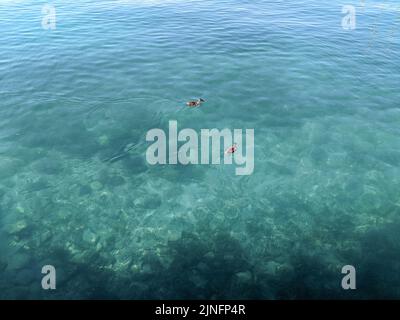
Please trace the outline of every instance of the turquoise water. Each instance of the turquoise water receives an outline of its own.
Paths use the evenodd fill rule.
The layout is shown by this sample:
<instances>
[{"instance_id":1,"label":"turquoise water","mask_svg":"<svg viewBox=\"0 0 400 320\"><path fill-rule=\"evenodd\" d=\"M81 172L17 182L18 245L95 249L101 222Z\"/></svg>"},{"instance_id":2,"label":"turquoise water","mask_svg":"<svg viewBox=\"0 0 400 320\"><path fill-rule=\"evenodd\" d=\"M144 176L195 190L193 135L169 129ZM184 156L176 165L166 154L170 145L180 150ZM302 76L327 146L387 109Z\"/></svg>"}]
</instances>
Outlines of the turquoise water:
<instances>
[{"instance_id":1,"label":"turquoise water","mask_svg":"<svg viewBox=\"0 0 400 320\"><path fill-rule=\"evenodd\" d=\"M394 1L354 1L169 0L83 1L51 1L56 10L56 30L42 29L42 4L35 1L0 0L0 299L91 299L208 298L307 299L400 298L400 57L400 5ZM255 129L255 172L250 176L235 176L233 165L149 165L145 158L145 133L152 128L167 129L169 120L177 120L179 128ZM57 269L57 290L41 289L41 268L49 263ZM357 290L342 290L341 285L343 265L353 265L357 271ZM357 11L356 30L344 30L341 25L344 4L353 4ZM201 97L207 100L199 109L184 108L186 100ZM125 153L126 145L139 146ZM106 161L119 154L117 161Z\"/></svg>"}]
</instances>

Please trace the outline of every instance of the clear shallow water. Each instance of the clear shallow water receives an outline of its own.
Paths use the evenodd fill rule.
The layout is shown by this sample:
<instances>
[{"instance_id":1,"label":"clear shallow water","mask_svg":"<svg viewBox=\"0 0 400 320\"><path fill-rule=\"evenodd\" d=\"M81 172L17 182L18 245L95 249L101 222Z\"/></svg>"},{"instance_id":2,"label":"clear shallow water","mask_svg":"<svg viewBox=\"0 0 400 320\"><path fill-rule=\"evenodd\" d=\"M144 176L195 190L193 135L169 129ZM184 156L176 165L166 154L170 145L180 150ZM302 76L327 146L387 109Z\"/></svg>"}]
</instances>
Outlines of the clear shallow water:
<instances>
[{"instance_id":1,"label":"clear shallow water","mask_svg":"<svg viewBox=\"0 0 400 320\"><path fill-rule=\"evenodd\" d=\"M57 13L57 29L50 31L41 28L42 5L31 1L0 1L0 122L0 298L252 298L275 299L315 298L400 298L400 276L399 238L400 180L399 92L400 76L400 7L393 1L367 1L363 11L357 1L357 29L351 32L341 29L341 6L352 2L325 1L81 1L77 4L54 0ZM177 120L179 128L255 128L255 172L249 177L235 176L233 166L147 166L144 156L145 148L138 148L119 161L105 162L129 143L140 143L150 127L166 128L169 120ZM357 267L357 290L351 292L340 290L341 268L348 263ZM47 263L57 268L57 290L51 292L40 289L41 267ZM182 109L185 101L200 96L208 100L200 109Z\"/></svg>"}]
</instances>

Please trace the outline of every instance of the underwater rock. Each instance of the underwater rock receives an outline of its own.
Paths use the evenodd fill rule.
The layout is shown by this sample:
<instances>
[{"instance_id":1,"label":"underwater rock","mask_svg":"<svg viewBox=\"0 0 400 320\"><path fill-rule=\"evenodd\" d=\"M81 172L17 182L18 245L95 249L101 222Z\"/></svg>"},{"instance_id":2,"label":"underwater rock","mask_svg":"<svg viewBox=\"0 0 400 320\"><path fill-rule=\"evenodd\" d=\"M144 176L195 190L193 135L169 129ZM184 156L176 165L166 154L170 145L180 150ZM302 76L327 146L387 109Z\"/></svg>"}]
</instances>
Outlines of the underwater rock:
<instances>
[{"instance_id":1,"label":"underwater rock","mask_svg":"<svg viewBox=\"0 0 400 320\"><path fill-rule=\"evenodd\" d=\"M23 219L24 220L20 220L13 224L12 224L8 230L8 233L12 235L15 235L26 229L28 226L27 221Z\"/></svg>"},{"instance_id":2,"label":"underwater rock","mask_svg":"<svg viewBox=\"0 0 400 320\"><path fill-rule=\"evenodd\" d=\"M201 289L202 290L206 289L209 279L200 275L196 273L192 273L194 274L190 274L189 279L190 283L194 284L197 289Z\"/></svg>"},{"instance_id":3,"label":"underwater rock","mask_svg":"<svg viewBox=\"0 0 400 320\"><path fill-rule=\"evenodd\" d=\"M160 196L154 194L154 195L142 197L143 198L139 198L134 201L135 206L145 209L157 209L160 205L161 207L161 200Z\"/></svg>"},{"instance_id":4,"label":"underwater rock","mask_svg":"<svg viewBox=\"0 0 400 320\"><path fill-rule=\"evenodd\" d=\"M197 270L202 273L208 273L210 269L208 265L206 263L202 262L200 262L196 267Z\"/></svg>"},{"instance_id":5,"label":"underwater rock","mask_svg":"<svg viewBox=\"0 0 400 320\"><path fill-rule=\"evenodd\" d=\"M96 242L97 238L96 236L91 230L87 229L83 232L83 241L94 244Z\"/></svg>"},{"instance_id":6,"label":"underwater rock","mask_svg":"<svg viewBox=\"0 0 400 320\"><path fill-rule=\"evenodd\" d=\"M0 157L0 179L4 179L12 176L15 175L22 166L22 162L21 160L5 157Z\"/></svg>"},{"instance_id":7,"label":"underwater rock","mask_svg":"<svg viewBox=\"0 0 400 320\"><path fill-rule=\"evenodd\" d=\"M28 185L29 190L33 192L38 191L49 188L50 186L49 182L44 178L42 177L37 180L33 182Z\"/></svg>"},{"instance_id":8,"label":"underwater rock","mask_svg":"<svg viewBox=\"0 0 400 320\"><path fill-rule=\"evenodd\" d=\"M235 276L236 280L239 285L250 285L252 282L252 274L250 271L247 271L243 272L239 272L235 274Z\"/></svg>"},{"instance_id":9,"label":"underwater rock","mask_svg":"<svg viewBox=\"0 0 400 320\"><path fill-rule=\"evenodd\" d=\"M168 234L167 237L168 241L177 241L181 236L181 232L173 230L168 230Z\"/></svg>"},{"instance_id":10,"label":"underwater rock","mask_svg":"<svg viewBox=\"0 0 400 320\"><path fill-rule=\"evenodd\" d=\"M153 272L151 265L147 263L147 264L142 265L141 273L144 274L152 274Z\"/></svg>"},{"instance_id":11,"label":"underwater rock","mask_svg":"<svg viewBox=\"0 0 400 320\"><path fill-rule=\"evenodd\" d=\"M16 144L12 149L14 149L10 152L14 155L18 156L18 158L23 159L25 163L33 163L37 160L42 158L46 156L48 150L44 150L40 148L32 148L32 146L26 147L18 146L17 148Z\"/></svg>"},{"instance_id":12,"label":"underwater rock","mask_svg":"<svg viewBox=\"0 0 400 320\"><path fill-rule=\"evenodd\" d=\"M7 268L8 264L8 263L4 261L0 261L0 272L2 272Z\"/></svg>"},{"instance_id":13,"label":"underwater rock","mask_svg":"<svg viewBox=\"0 0 400 320\"><path fill-rule=\"evenodd\" d=\"M108 168L109 169L104 169L100 171L98 181L104 185L118 186L121 185L125 184L126 181L125 180L120 174L116 173L114 173L114 171Z\"/></svg>"},{"instance_id":14,"label":"underwater rock","mask_svg":"<svg viewBox=\"0 0 400 320\"><path fill-rule=\"evenodd\" d=\"M35 281L35 274L29 269L23 269L17 273L15 280L16 284L26 286Z\"/></svg>"},{"instance_id":15,"label":"underwater rock","mask_svg":"<svg viewBox=\"0 0 400 320\"><path fill-rule=\"evenodd\" d=\"M328 154L324 149L316 147L314 147L310 153L311 160L317 165L325 164L328 158Z\"/></svg>"},{"instance_id":16,"label":"underwater rock","mask_svg":"<svg viewBox=\"0 0 400 320\"><path fill-rule=\"evenodd\" d=\"M103 245L99 242L98 242L95 249L97 253L98 252L102 250L101 249L103 248Z\"/></svg>"},{"instance_id":17,"label":"underwater rock","mask_svg":"<svg viewBox=\"0 0 400 320\"><path fill-rule=\"evenodd\" d=\"M43 231L40 235L40 242L43 243L44 243L51 239L52 235L51 231L47 230Z\"/></svg>"},{"instance_id":18,"label":"underwater rock","mask_svg":"<svg viewBox=\"0 0 400 320\"><path fill-rule=\"evenodd\" d=\"M263 271L267 274L271 276L276 276L280 266L280 264L274 261L269 261L265 266L263 269Z\"/></svg>"},{"instance_id":19,"label":"underwater rock","mask_svg":"<svg viewBox=\"0 0 400 320\"><path fill-rule=\"evenodd\" d=\"M107 135L103 135L98 138L98 143L102 146L108 145L110 141L109 137Z\"/></svg>"},{"instance_id":20,"label":"underwater rock","mask_svg":"<svg viewBox=\"0 0 400 320\"><path fill-rule=\"evenodd\" d=\"M206 259L207 259L211 260L215 258L215 256L214 252L210 251L208 252L204 255L205 260Z\"/></svg>"},{"instance_id":21,"label":"underwater rock","mask_svg":"<svg viewBox=\"0 0 400 320\"><path fill-rule=\"evenodd\" d=\"M122 160L122 162L126 169L133 173L134 174L138 174L147 171L147 166L143 156L133 155L129 155Z\"/></svg>"},{"instance_id":22,"label":"underwater rock","mask_svg":"<svg viewBox=\"0 0 400 320\"><path fill-rule=\"evenodd\" d=\"M86 260L86 256L84 251L79 251L77 250L71 255L70 260L73 263L79 264Z\"/></svg>"},{"instance_id":23,"label":"underwater rock","mask_svg":"<svg viewBox=\"0 0 400 320\"><path fill-rule=\"evenodd\" d=\"M274 277L278 276L282 274L290 275L294 272L294 268L290 265L286 263L281 264L275 261L269 261L269 262L260 268L260 274L262 274L270 277Z\"/></svg>"},{"instance_id":24,"label":"underwater rock","mask_svg":"<svg viewBox=\"0 0 400 320\"><path fill-rule=\"evenodd\" d=\"M125 180L122 176L116 175L114 175L110 177L109 176L108 181L111 186L119 186L125 184L126 181Z\"/></svg>"},{"instance_id":25,"label":"underwater rock","mask_svg":"<svg viewBox=\"0 0 400 320\"><path fill-rule=\"evenodd\" d=\"M105 191L104 191L100 193L99 203L100 205L104 205L104 206L108 205L108 202L111 194L109 192Z\"/></svg>"},{"instance_id":26,"label":"underwater rock","mask_svg":"<svg viewBox=\"0 0 400 320\"><path fill-rule=\"evenodd\" d=\"M79 196L84 196L88 195L92 193L92 188L86 185L84 185L80 187L79 192Z\"/></svg>"},{"instance_id":27,"label":"underwater rock","mask_svg":"<svg viewBox=\"0 0 400 320\"><path fill-rule=\"evenodd\" d=\"M30 288L25 286L25 285L20 286L18 285L14 285L10 291L7 296L7 301L8 299L15 300L28 300L31 295Z\"/></svg>"},{"instance_id":28,"label":"underwater rock","mask_svg":"<svg viewBox=\"0 0 400 320\"><path fill-rule=\"evenodd\" d=\"M132 264L131 269L130 267L131 272L135 274L135 273L139 273L140 271L140 269L138 265L136 264Z\"/></svg>"},{"instance_id":29,"label":"underwater rock","mask_svg":"<svg viewBox=\"0 0 400 320\"><path fill-rule=\"evenodd\" d=\"M19 253L14 254L12 258L12 259L9 260L8 265L8 269L12 271L18 270L20 269L28 266L30 261L30 257L27 253L21 252L17 252Z\"/></svg>"},{"instance_id":30,"label":"underwater rock","mask_svg":"<svg viewBox=\"0 0 400 320\"><path fill-rule=\"evenodd\" d=\"M102 183L98 181L95 181L91 183L90 186L92 190L97 191L103 188L103 187Z\"/></svg>"},{"instance_id":31,"label":"underwater rock","mask_svg":"<svg viewBox=\"0 0 400 320\"><path fill-rule=\"evenodd\" d=\"M57 160L49 158L45 158L40 160L39 160L35 166L34 166L37 171L43 174L54 175L59 173L63 171L63 167L61 162Z\"/></svg>"}]
</instances>

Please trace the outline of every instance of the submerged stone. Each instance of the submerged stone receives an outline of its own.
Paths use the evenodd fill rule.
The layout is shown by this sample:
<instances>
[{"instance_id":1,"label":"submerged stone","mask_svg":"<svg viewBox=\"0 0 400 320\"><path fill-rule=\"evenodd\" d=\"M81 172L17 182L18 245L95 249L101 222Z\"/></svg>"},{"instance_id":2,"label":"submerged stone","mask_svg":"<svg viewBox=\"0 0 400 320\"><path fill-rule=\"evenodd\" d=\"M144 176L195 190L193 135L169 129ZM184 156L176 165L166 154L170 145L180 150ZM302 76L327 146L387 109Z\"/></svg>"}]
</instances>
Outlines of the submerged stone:
<instances>
[{"instance_id":1,"label":"submerged stone","mask_svg":"<svg viewBox=\"0 0 400 320\"><path fill-rule=\"evenodd\" d=\"M0 261L0 272L2 272L7 268L8 264L8 263L4 261Z\"/></svg>"},{"instance_id":2,"label":"submerged stone","mask_svg":"<svg viewBox=\"0 0 400 320\"><path fill-rule=\"evenodd\" d=\"M141 208L148 209L156 209L161 206L161 198L157 195L150 195L152 196L148 196L141 198L139 198L134 202L136 206Z\"/></svg>"},{"instance_id":3,"label":"submerged stone","mask_svg":"<svg viewBox=\"0 0 400 320\"><path fill-rule=\"evenodd\" d=\"M53 159L49 158L45 158L40 160L39 160L35 167L40 173L51 175L57 174L63 171L63 167L60 161Z\"/></svg>"},{"instance_id":4,"label":"submerged stone","mask_svg":"<svg viewBox=\"0 0 400 320\"><path fill-rule=\"evenodd\" d=\"M17 273L15 280L16 283L20 285L28 285L36 280L34 272L31 271L33 270L27 269L23 269Z\"/></svg>"},{"instance_id":5,"label":"submerged stone","mask_svg":"<svg viewBox=\"0 0 400 320\"><path fill-rule=\"evenodd\" d=\"M8 230L8 233L12 235L15 235L26 229L28 226L27 222L24 220L20 220L13 224L12 224Z\"/></svg>"},{"instance_id":6,"label":"submerged stone","mask_svg":"<svg viewBox=\"0 0 400 320\"><path fill-rule=\"evenodd\" d=\"M244 285L248 285L252 283L252 274L250 271L246 271L244 272L239 272L235 274L236 279L238 283L239 284Z\"/></svg>"},{"instance_id":7,"label":"submerged stone","mask_svg":"<svg viewBox=\"0 0 400 320\"><path fill-rule=\"evenodd\" d=\"M82 196L88 195L92 193L92 188L86 185L84 185L80 187L79 191L79 195Z\"/></svg>"},{"instance_id":8,"label":"submerged stone","mask_svg":"<svg viewBox=\"0 0 400 320\"><path fill-rule=\"evenodd\" d=\"M110 140L108 136L107 135L103 135L99 137L98 141L101 146L104 146L109 144Z\"/></svg>"},{"instance_id":9,"label":"submerged stone","mask_svg":"<svg viewBox=\"0 0 400 320\"><path fill-rule=\"evenodd\" d=\"M144 274L149 274L153 273L153 272L152 268L150 264L147 263L143 265L142 266L141 272Z\"/></svg>"},{"instance_id":10,"label":"submerged stone","mask_svg":"<svg viewBox=\"0 0 400 320\"><path fill-rule=\"evenodd\" d=\"M126 169L135 174L138 174L144 172L148 169L145 161L143 157L142 156L134 155L129 155L123 159L123 163Z\"/></svg>"},{"instance_id":11,"label":"submerged stone","mask_svg":"<svg viewBox=\"0 0 400 320\"><path fill-rule=\"evenodd\" d=\"M88 229L86 229L83 234L83 240L86 242L91 243L95 243L97 238L95 234L92 231Z\"/></svg>"},{"instance_id":12,"label":"submerged stone","mask_svg":"<svg viewBox=\"0 0 400 320\"><path fill-rule=\"evenodd\" d=\"M30 191L38 191L49 188L50 186L49 182L45 179L41 177L42 178L40 178L34 182L30 183L29 186Z\"/></svg>"},{"instance_id":13,"label":"submerged stone","mask_svg":"<svg viewBox=\"0 0 400 320\"><path fill-rule=\"evenodd\" d=\"M92 190L97 191L103 188L103 187L102 183L98 181L95 181L91 183L90 186Z\"/></svg>"},{"instance_id":14,"label":"submerged stone","mask_svg":"<svg viewBox=\"0 0 400 320\"><path fill-rule=\"evenodd\" d=\"M263 269L264 273L265 273L271 276L276 276L280 268L280 264L274 261L269 261L265 266Z\"/></svg>"},{"instance_id":15,"label":"submerged stone","mask_svg":"<svg viewBox=\"0 0 400 320\"><path fill-rule=\"evenodd\" d=\"M126 181L125 180L122 176L116 175L112 175L114 176L109 177L108 181L110 185L115 186L123 185Z\"/></svg>"},{"instance_id":16,"label":"submerged stone","mask_svg":"<svg viewBox=\"0 0 400 320\"><path fill-rule=\"evenodd\" d=\"M17 252L19 253L14 254L12 258L12 259L9 260L8 265L8 269L12 271L18 270L20 269L28 266L30 261L30 257L27 253L21 252Z\"/></svg>"},{"instance_id":17,"label":"submerged stone","mask_svg":"<svg viewBox=\"0 0 400 320\"><path fill-rule=\"evenodd\" d=\"M14 159L6 157L0 157L0 179L4 179L12 176L18 172L18 171L22 166L22 161L17 159Z\"/></svg>"}]
</instances>

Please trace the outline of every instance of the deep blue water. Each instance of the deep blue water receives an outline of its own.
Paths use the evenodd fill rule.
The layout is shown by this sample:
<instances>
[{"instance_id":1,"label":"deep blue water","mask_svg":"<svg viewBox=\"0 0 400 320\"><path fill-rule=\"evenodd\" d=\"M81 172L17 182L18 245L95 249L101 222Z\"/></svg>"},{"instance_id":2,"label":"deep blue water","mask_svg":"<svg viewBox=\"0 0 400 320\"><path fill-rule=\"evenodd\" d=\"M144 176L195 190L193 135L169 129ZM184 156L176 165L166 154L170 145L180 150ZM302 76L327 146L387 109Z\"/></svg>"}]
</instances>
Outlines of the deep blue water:
<instances>
[{"instance_id":1,"label":"deep blue water","mask_svg":"<svg viewBox=\"0 0 400 320\"><path fill-rule=\"evenodd\" d=\"M36 1L0 0L0 299L183 298L255 298L259 299L400 298L400 54L400 4L392 1L331 1L201 0L51 1L56 11L56 29L42 29L43 3ZM145 134L152 128L167 129L169 120L177 120L179 128L255 129L255 167L252 176L235 176L233 165L148 165L145 156ZM57 269L57 290L41 289L41 268L48 263ZM353 265L357 271L357 289L345 291L341 287L343 265ZM357 11L356 30L342 29L342 5L353 4ZM199 97L207 101L197 109L185 108L185 101ZM138 145L127 153L122 150L131 145ZM117 161L106 161L119 154Z\"/></svg>"}]
</instances>

